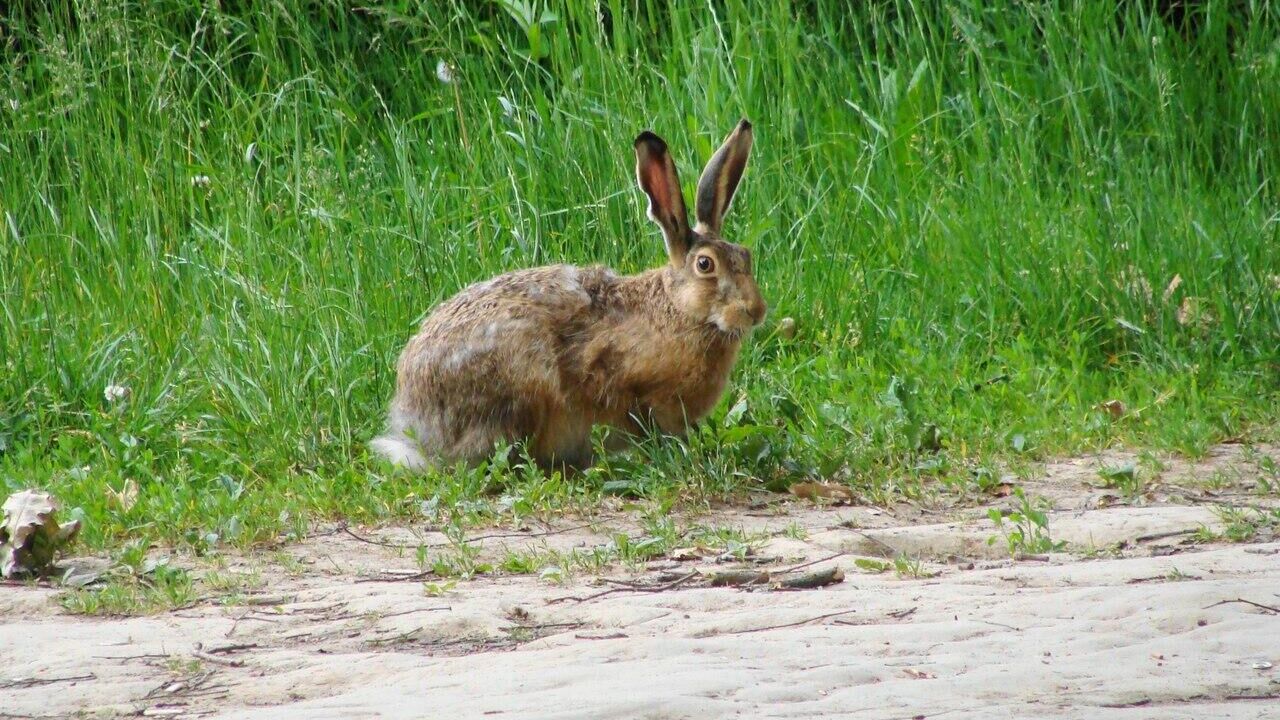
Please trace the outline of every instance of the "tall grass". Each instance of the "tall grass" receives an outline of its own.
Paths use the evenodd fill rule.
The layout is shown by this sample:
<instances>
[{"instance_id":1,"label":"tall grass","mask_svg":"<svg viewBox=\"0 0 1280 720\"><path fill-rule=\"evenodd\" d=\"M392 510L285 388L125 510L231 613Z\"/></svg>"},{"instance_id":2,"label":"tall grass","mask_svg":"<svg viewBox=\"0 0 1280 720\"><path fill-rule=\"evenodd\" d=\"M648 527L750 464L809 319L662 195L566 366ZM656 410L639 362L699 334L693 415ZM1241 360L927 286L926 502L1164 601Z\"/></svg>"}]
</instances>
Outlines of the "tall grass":
<instances>
[{"instance_id":1,"label":"tall grass","mask_svg":"<svg viewBox=\"0 0 1280 720\"><path fill-rule=\"evenodd\" d=\"M662 262L661 244L632 185L630 139L649 126L671 140L687 185L738 116L757 124L756 154L727 232L753 249L772 316L798 319L795 340L764 329L748 346L724 409L687 444L647 443L642 464L616 458L561 493L726 491L813 475L841 478L867 494L968 482L974 467L1007 456L1053 454L1122 440L1196 452L1217 439L1266 431L1280 401L1280 191L1280 14L1271 2L1205 1L1170 14L1147 2L1026 2L996 10L977 0L938 3L733 0L678 4L625 0L594 3L454 2L85 2L15 5L0 20L0 484L47 486L91 515L90 543L131 533L170 539L254 541L318 515L376 517L473 497L488 481L466 473L416 479L390 475L366 458L362 443L380 427L398 350L429 307L468 283L505 270L552 262L603 263L631 272ZM506 483L509 504L546 489L532 479ZM1114 398L1128 409L1119 421L1093 408ZM122 402L103 398L108 384L130 388ZM131 481L140 489L136 503L118 495Z\"/></svg>"}]
</instances>

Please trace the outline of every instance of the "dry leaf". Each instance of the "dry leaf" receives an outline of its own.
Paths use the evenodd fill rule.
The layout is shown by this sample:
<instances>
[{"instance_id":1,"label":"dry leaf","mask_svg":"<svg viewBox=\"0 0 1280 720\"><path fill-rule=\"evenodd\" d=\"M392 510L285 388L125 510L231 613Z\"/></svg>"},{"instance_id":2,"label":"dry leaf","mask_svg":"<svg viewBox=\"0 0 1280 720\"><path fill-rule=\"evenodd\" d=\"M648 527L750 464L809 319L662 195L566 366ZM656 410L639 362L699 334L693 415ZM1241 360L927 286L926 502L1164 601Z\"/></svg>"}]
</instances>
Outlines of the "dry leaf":
<instances>
[{"instance_id":1,"label":"dry leaf","mask_svg":"<svg viewBox=\"0 0 1280 720\"><path fill-rule=\"evenodd\" d=\"M136 503L139 493L138 485L131 479L127 479L121 489L118 491L108 485L105 489L106 494L110 503L114 505L122 511L126 512L132 508Z\"/></svg>"},{"instance_id":2,"label":"dry leaf","mask_svg":"<svg viewBox=\"0 0 1280 720\"><path fill-rule=\"evenodd\" d=\"M1203 306L1201 298L1190 296L1183 298L1176 312L1177 323L1185 327L1194 325L1202 328L1214 323L1214 318L1211 312Z\"/></svg>"},{"instance_id":3,"label":"dry leaf","mask_svg":"<svg viewBox=\"0 0 1280 720\"><path fill-rule=\"evenodd\" d=\"M1175 274L1167 286L1162 295L1162 301L1168 304L1174 293L1182 283L1182 279L1180 274Z\"/></svg>"},{"instance_id":4,"label":"dry leaf","mask_svg":"<svg viewBox=\"0 0 1280 720\"><path fill-rule=\"evenodd\" d=\"M834 483L803 482L792 485L788 491L798 498L816 501L825 500L837 504L854 502L854 496L851 490L845 486Z\"/></svg>"},{"instance_id":5,"label":"dry leaf","mask_svg":"<svg viewBox=\"0 0 1280 720\"><path fill-rule=\"evenodd\" d=\"M674 549L668 553L668 557L672 560L679 561L688 561L700 559L716 554L715 552L700 546L693 546Z\"/></svg>"},{"instance_id":6,"label":"dry leaf","mask_svg":"<svg viewBox=\"0 0 1280 720\"><path fill-rule=\"evenodd\" d=\"M1119 419L1127 413L1127 408L1123 402L1119 400L1112 399L1099 404L1095 408L1109 414L1112 419Z\"/></svg>"},{"instance_id":7,"label":"dry leaf","mask_svg":"<svg viewBox=\"0 0 1280 720\"><path fill-rule=\"evenodd\" d=\"M1012 495L1015 487L1013 483L1002 482L993 486L988 490L988 494L998 497L1007 497Z\"/></svg>"},{"instance_id":8,"label":"dry leaf","mask_svg":"<svg viewBox=\"0 0 1280 720\"><path fill-rule=\"evenodd\" d=\"M73 539L79 529L79 521L74 521L61 528L53 517L58 508L53 497L46 493L29 490L12 494L3 504L3 524L0 528L0 576L8 578L29 574L41 575L47 573L52 567L55 555L62 547Z\"/></svg>"},{"instance_id":9,"label":"dry leaf","mask_svg":"<svg viewBox=\"0 0 1280 720\"><path fill-rule=\"evenodd\" d=\"M1121 271L1116 281L1116 286L1131 296L1149 302L1152 297L1152 289L1150 283L1137 268L1131 266Z\"/></svg>"}]
</instances>

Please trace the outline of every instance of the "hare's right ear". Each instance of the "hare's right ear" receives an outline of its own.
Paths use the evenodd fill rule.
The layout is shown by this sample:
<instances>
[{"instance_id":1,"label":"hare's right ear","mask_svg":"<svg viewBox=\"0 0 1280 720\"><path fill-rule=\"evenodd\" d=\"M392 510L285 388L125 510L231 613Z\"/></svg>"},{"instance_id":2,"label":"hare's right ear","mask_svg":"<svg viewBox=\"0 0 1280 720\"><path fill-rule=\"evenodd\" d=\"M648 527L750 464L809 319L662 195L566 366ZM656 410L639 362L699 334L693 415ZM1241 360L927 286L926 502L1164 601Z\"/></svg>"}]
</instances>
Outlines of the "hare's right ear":
<instances>
[{"instance_id":1,"label":"hare's right ear","mask_svg":"<svg viewBox=\"0 0 1280 720\"><path fill-rule=\"evenodd\" d=\"M682 266L690 245L690 231L686 209L674 162L671 157L666 143L657 135L649 131L643 131L634 142L637 161L636 171L638 184L649 198L648 216L662 228L670 261L673 265Z\"/></svg>"},{"instance_id":2,"label":"hare's right ear","mask_svg":"<svg viewBox=\"0 0 1280 720\"><path fill-rule=\"evenodd\" d=\"M730 206L747 164L753 141L752 124L743 118L708 162L700 178L696 192L695 209L699 232L707 231L714 235L720 235L724 217Z\"/></svg>"}]
</instances>

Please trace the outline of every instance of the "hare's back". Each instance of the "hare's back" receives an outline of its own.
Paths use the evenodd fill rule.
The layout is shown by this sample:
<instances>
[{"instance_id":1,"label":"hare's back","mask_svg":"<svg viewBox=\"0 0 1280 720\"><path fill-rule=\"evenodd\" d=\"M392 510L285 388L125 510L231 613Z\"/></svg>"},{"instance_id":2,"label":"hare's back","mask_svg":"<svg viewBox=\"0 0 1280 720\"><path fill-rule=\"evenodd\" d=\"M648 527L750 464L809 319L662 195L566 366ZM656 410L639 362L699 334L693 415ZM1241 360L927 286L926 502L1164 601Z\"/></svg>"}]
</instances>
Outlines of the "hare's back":
<instances>
[{"instance_id":1,"label":"hare's back","mask_svg":"<svg viewBox=\"0 0 1280 720\"><path fill-rule=\"evenodd\" d=\"M401 357L401 374L439 384L448 378L517 383L520 375L546 382L553 373L566 338L581 337L607 305L616 276L605 268L558 265L511 272L468 287L440 305L427 317Z\"/></svg>"},{"instance_id":2,"label":"hare's back","mask_svg":"<svg viewBox=\"0 0 1280 720\"><path fill-rule=\"evenodd\" d=\"M593 308L601 306L601 297L617 278L605 268L580 268L568 265L555 265L511 272L467 287L435 309L424 321L419 334L456 338L460 335L470 335L478 331L491 337L510 330L519 331L580 322Z\"/></svg>"}]
</instances>

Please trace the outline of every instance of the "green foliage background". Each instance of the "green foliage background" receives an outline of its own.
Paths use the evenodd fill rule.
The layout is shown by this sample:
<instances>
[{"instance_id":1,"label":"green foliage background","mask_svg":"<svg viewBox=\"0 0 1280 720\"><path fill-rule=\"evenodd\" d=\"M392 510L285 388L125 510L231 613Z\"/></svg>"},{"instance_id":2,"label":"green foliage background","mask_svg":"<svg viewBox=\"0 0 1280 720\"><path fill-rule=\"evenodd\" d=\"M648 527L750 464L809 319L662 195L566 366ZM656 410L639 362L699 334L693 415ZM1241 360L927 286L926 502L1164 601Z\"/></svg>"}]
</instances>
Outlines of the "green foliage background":
<instances>
[{"instance_id":1,"label":"green foliage background","mask_svg":"<svg viewBox=\"0 0 1280 720\"><path fill-rule=\"evenodd\" d=\"M0 484L47 486L91 516L90 543L136 534L194 542L254 542L319 516L374 518L483 501L498 486L507 510L589 501L603 491L689 500L818 475L848 482L869 499L971 485L989 463L1124 441L1197 453L1221 438L1271 436L1280 385L1280 190L1280 14L1271 2L1119 3L1085 0L1019 3L783 0L528 2L99 2L11 4L0 19ZM576 480L537 479L506 469L402 478L367 460L362 445L380 426L397 352L425 311L464 285L504 270L560 261L638 270L662 262L661 243L633 187L630 139L649 126L670 140L687 184L740 115L758 128L752 166L726 232L754 249L772 318L795 317L800 333L789 341L766 326L748 345L724 408L685 445L653 442ZM1119 398L1130 412L1118 421L1094 407ZM111 500L130 480L140 488L137 504ZM103 399L112 383L130 388L123 403Z\"/></svg>"}]
</instances>

